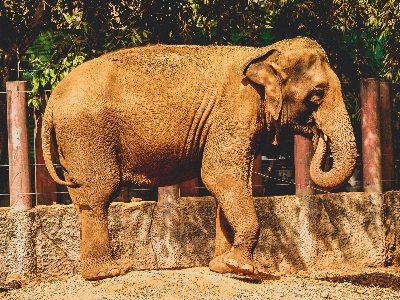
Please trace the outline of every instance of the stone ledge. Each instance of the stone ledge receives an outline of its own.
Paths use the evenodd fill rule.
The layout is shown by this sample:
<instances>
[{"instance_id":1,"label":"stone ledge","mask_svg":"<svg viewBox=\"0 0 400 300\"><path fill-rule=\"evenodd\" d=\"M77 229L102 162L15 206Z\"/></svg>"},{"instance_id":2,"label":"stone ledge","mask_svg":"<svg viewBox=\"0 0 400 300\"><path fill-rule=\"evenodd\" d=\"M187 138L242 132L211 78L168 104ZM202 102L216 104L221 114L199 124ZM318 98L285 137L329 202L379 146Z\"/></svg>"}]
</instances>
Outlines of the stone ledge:
<instances>
[{"instance_id":1,"label":"stone ledge","mask_svg":"<svg viewBox=\"0 0 400 300\"><path fill-rule=\"evenodd\" d=\"M255 204L261 227L259 241L255 249L254 258L262 266L267 266L285 273L308 272L324 270L359 268L372 266L376 267L400 263L400 191L381 194L351 193L318 195L304 197L286 196L255 198ZM212 197L184 197L171 204L144 201L132 203L112 203L109 212L109 225L112 249L115 257L136 270L206 266L213 255L214 248L216 203ZM27 212L15 212L9 208L0 208L0 283L11 272L21 272L29 277L41 280L51 280L69 277L79 273L80 264L79 253L79 227L77 215L73 206L38 206Z\"/></svg>"}]
</instances>

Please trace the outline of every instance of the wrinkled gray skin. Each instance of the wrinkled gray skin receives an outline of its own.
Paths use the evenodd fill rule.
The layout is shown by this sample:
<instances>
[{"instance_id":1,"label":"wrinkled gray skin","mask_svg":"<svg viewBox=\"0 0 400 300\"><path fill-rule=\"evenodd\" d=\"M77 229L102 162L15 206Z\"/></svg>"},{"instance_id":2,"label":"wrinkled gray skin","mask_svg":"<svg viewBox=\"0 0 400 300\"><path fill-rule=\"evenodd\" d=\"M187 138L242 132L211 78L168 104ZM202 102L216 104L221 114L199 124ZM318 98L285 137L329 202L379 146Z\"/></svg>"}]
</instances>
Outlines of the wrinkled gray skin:
<instances>
[{"instance_id":1,"label":"wrinkled gray skin","mask_svg":"<svg viewBox=\"0 0 400 300\"><path fill-rule=\"evenodd\" d=\"M55 89L48 103L43 122L43 149L47 167L54 180L67 186L80 219L82 274L85 279L92 280L119 275L123 268L111 256L107 218L108 204L118 191L121 182L129 181L148 186L165 186L188 180L200 174L205 185L218 201L215 257L210 263L210 269L217 272L258 273L257 268L252 259L252 251L255 245L259 228L251 192L251 177L253 160L262 143L270 143L281 125L288 124L296 130L308 133L325 133L330 139L334 162L330 172L322 172L321 165L325 151L325 142L320 138L311 167L311 177L319 186L336 188L350 177L355 163L356 149L352 128L343 102L339 80L330 67L324 52L318 44L304 37L280 42L264 48L179 46L157 46L140 47L111 53L85 63L72 71ZM59 160L64 170L65 182L58 178L51 163L50 144L52 136L57 141ZM316 122L303 123L310 119Z\"/></svg>"}]
</instances>

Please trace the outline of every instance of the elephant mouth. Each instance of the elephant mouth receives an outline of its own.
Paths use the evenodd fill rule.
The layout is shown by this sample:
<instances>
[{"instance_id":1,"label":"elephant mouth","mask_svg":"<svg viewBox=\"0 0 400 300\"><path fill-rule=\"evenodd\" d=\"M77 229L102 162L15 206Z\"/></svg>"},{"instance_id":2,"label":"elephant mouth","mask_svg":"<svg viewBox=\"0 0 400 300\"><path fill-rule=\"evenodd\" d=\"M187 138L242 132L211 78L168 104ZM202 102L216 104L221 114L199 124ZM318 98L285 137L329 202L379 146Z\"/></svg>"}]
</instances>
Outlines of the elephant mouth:
<instances>
[{"instance_id":1,"label":"elephant mouth","mask_svg":"<svg viewBox=\"0 0 400 300\"><path fill-rule=\"evenodd\" d=\"M319 129L318 129L316 125L315 121L312 117L310 118L309 118L307 122L299 123L297 121L292 123L287 123L282 127L286 130L290 131L295 134L299 134L304 136L308 138L312 141L314 150L318 147L317 146L318 138L324 133ZM306 124L304 125L299 125L301 124Z\"/></svg>"},{"instance_id":2,"label":"elephant mouth","mask_svg":"<svg viewBox=\"0 0 400 300\"><path fill-rule=\"evenodd\" d=\"M331 171L333 164L333 158L331 150L331 143L330 138L329 138L320 130L318 130L318 134L313 137L313 142L314 150L316 150L317 146L319 140L324 141L325 145L325 150L321 158L320 167L321 170L326 173L327 172Z\"/></svg>"}]
</instances>

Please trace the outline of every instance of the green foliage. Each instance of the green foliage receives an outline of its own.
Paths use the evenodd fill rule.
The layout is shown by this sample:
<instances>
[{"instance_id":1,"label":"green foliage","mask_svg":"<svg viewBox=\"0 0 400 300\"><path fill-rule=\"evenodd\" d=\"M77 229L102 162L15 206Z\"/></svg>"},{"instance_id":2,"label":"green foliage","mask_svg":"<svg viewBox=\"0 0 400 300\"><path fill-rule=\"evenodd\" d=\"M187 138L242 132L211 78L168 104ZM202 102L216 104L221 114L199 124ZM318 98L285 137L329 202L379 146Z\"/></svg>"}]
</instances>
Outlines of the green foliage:
<instances>
[{"instance_id":1,"label":"green foliage","mask_svg":"<svg viewBox=\"0 0 400 300\"><path fill-rule=\"evenodd\" d=\"M383 54L383 67L380 73L380 75L396 82L400 82L400 3L396 0L389 0L387 1L374 1L374 7L370 9L367 21L367 25L371 27L371 33L377 37L378 44L382 50Z\"/></svg>"},{"instance_id":2,"label":"green foliage","mask_svg":"<svg viewBox=\"0 0 400 300\"><path fill-rule=\"evenodd\" d=\"M358 92L357 92L353 90L348 90L350 91L344 91L343 94L344 101L351 120L355 123L360 123L361 121L361 105L359 97ZM358 88L357 86L356 89Z\"/></svg>"},{"instance_id":3,"label":"green foliage","mask_svg":"<svg viewBox=\"0 0 400 300\"><path fill-rule=\"evenodd\" d=\"M69 52L66 57L60 60L55 64L51 62L43 62L38 58L34 59L31 63L35 70L32 75L32 91L30 99L28 101L28 105L32 106L36 109L40 109L41 97L42 94L45 89L54 89L57 84L73 69L85 61L85 55L76 55Z\"/></svg>"},{"instance_id":4,"label":"green foliage","mask_svg":"<svg viewBox=\"0 0 400 300\"><path fill-rule=\"evenodd\" d=\"M349 0L271 0L184 0L180 1L162 0L135 0L127 1L111 0L106 3L90 0L51 0L44 2L40 0L28 0L18 1L6 0L0 7L0 20L8 19L8 34L1 34L0 44L9 45L14 38L6 35L14 36L22 25L28 26L41 3L46 6L46 11L51 11L51 18L44 30L57 30L63 32L55 38L52 53L52 61L46 65L51 71L36 74L44 77L40 85L51 78L50 73L57 74L64 58L68 61L73 57L84 57L89 60L106 52L151 43L184 44L230 44L259 46L269 44L277 40L301 35L310 37L318 41L325 49L332 65L342 81L358 82L359 77L383 77L396 82L400 82L400 29L400 5L397 0ZM349 107L355 98L349 97ZM56 81L47 83L52 86Z\"/></svg>"},{"instance_id":5,"label":"green foliage","mask_svg":"<svg viewBox=\"0 0 400 300\"><path fill-rule=\"evenodd\" d=\"M381 76L398 82L400 78L400 55L398 50L400 45L400 6L397 0L378 1L374 0L319 0L315 1L307 0L184 0L180 1L162 0L139 0L123 1L111 0L106 3L95 1L51 0L44 2L37 0L9 1L3 1L0 18L5 16L12 21L13 28L18 29L21 23L29 24L29 16L33 16L36 7L42 2L52 13L50 28L64 31L64 36L55 42L55 52L59 59L70 53L85 53L87 59L98 56L106 52L149 43L185 44L233 44L258 46L268 44L276 40L302 35L316 39L326 50L332 64L343 80L356 80L360 77ZM3 37L3 44L7 43Z\"/></svg>"},{"instance_id":6,"label":"green foliage","mask_svg":"<svg viewBox=\"0 0 400 300\"><path fill-rule=\"evenodd\" d=\"M278 1L250 0L189 0L177 2L166 0L141 1L137 11L140 16L135 21L138 31L148 30L147 38L142 43L157 43L180 44L184 43L199 44L234 44L260 46L285 38L289 38L301 35L313 38L323 46L327 53L333 66L343 81L355 81L362 77L383 77L399 82L400 67L399 35L400 5L397 0L376 1L352 0L348 1L342 0L282 0Z\"/></svg>"},{"instance_id":7,"label":"green foliage","mask_svg":"<svg viewBox=\"0 0 400 300\"><path fill-rule=\"evenodd\" d=\"M232 0L224 1L193 1L196 8L195 23L197 27L201 28L204 33L204 38L203 42L207 44L221 44L260 45L265 44L261 36L262 32L269 27L270 15L271 10L268 9L267 1L236 1Z\"/></svg>"}]
</instances>

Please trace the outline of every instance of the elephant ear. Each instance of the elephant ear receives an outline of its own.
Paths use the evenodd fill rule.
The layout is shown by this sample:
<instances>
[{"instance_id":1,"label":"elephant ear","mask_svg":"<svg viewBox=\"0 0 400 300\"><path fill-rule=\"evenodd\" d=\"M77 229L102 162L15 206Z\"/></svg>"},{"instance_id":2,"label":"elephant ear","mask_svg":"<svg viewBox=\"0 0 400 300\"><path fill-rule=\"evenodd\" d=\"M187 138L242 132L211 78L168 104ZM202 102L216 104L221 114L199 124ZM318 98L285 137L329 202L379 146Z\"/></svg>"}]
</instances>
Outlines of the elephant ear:
<instances>
[{"instance_id":1,"label":"elephant ear","mask_svg":"<svg viewBox=\"0 0 400 300\"><path fill-rule=\"evenodd\" d=\"M245 65L243 74L252 81L257 84L264 86L265 92L266 110L275 121L278 120L282 106L282 96L281 83L286 80L286 76L279 65L276 62L278 54L276 50L271 50L263 55L252 59L252 60Z\"/></svg>"}]
</instances>

